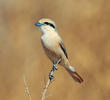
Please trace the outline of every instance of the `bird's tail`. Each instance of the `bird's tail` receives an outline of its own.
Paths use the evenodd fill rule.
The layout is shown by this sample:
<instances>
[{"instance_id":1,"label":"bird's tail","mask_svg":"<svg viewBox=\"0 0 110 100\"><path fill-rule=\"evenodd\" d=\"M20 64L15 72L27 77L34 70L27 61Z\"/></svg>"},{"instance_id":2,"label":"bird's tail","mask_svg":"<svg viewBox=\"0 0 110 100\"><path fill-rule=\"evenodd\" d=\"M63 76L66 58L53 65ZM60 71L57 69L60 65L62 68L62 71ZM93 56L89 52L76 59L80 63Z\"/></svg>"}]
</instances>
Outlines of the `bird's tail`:
<instances>
[{"instance_id":1,"label":"bird's tail","mask_svg":"<svg viewBox=\"0 0 110 100\"><path fill-rule=\"evenodd\" d=\"M70 66L68 67L70 68L66 68L66 69L74 80L77 82L82 83L83 81L83 80L79 74L74 70L74 67Z\"/></svg>"}]
</instances>

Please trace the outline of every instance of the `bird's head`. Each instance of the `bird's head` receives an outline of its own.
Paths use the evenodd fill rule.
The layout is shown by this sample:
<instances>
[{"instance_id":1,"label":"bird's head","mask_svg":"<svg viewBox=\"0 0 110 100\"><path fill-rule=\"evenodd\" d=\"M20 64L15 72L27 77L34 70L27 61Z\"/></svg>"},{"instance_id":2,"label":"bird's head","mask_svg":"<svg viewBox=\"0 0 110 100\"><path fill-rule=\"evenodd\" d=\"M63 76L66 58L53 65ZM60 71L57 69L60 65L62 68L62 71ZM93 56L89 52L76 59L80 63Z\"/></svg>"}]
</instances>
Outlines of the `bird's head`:
<instances>
[{"instance_id":1,"label":"bird's head","mask_svg":"<svg viewBox=\"0 0 110 100\"><path fill-rule=\"evenodd\" d=\"M40 27L40 28L42 31L47 30L47 31L56 30L56 26L55 22L50 19L46 18L43 18L41 19L37 22L34 24L39 27Z\"/></svg>"}]
</instances>

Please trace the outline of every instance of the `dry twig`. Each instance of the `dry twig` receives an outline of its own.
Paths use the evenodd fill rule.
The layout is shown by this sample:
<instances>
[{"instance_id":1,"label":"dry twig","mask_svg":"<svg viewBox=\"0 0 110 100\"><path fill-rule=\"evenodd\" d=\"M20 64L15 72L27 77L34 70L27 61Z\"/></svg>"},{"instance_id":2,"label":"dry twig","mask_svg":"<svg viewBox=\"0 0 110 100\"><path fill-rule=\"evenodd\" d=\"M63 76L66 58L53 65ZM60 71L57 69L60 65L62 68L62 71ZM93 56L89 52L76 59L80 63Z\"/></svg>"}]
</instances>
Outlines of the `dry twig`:
<instances>
[{"instance_id":1,"label":"dry twig","mask_svg":"<svg viewBox=\"0 0 110 100\"><path fill-rule=\"evenodd\" d=\"M24 75L24 79L25 91L29 97L29 100L32 100L32 98L30 94L28 86L26 80L25 76Z\"/></svg>"},{"instance_id":2,"label":"dry twig","mask_svg":"<svg viewBox=\"0 0 110 100\"><path fill-rule=\"evenodd\" d=\"M49 86L51 82L51 79L48 79L48 80L45 87L43 92L42 95L42 99L40 100L45 100L46 96L46 93ZM59 59L56 65L57 66L61 60L62 59ZM54 70L51 70L51 74L55 73L54 72Z\"/></svg>"}]
</instances>

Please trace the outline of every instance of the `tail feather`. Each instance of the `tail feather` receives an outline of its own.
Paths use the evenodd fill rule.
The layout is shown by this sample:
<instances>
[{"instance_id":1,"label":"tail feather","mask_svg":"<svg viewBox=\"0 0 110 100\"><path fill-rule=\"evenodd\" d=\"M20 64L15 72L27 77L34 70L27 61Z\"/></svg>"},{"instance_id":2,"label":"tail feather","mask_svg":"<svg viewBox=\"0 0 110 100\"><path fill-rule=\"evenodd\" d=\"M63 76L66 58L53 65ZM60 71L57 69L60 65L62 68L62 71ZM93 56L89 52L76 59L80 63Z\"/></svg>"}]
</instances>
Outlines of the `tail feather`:
<instances>
[{"instance_id":1,"label":"tail feather","mask_svg":"<svg viewBox=\"0 0 110 100\"><path fill-rule=\"evenodd\" d=\"M81 77L78 73L74 71L74 72L68 69L66 69L75 81L81 83L83 82L83 79Z\"/></svg>"}]
</instances>

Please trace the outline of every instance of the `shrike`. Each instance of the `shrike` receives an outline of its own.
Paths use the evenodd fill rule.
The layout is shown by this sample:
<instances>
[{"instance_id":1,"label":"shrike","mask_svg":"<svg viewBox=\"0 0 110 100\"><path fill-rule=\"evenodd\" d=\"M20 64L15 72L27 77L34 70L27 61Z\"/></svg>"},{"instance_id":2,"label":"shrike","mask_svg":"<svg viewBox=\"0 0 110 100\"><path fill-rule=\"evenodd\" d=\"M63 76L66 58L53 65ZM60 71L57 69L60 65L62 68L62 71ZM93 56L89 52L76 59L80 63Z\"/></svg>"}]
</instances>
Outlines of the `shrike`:
<instances>
[{"instance_id":1,"label":"shrike","mask_svg":"<svg viewBox=\"0 0 110 100\"><path fill-rule=\"evenodd\" d=\"M41 19L37 22L34 24L39 27L40 27L40 29L42 33L41 38L41 42L45 51L46 54L52 62L53 63L53 67L56 69L58 68L56 67L55 66L60 59L60 62L58 64L62 66L67 70L74 80L80 83L84 82L83 81L83 80L78 74L75 70L74 67L71 66L68 60L68 56L64 45L62 40L58 33L55 22L50 19L46 18L43 18Z\"/></svg>"}]
</instances>

